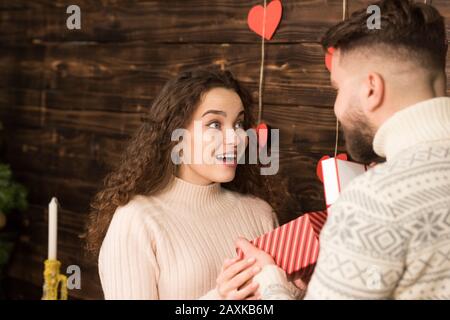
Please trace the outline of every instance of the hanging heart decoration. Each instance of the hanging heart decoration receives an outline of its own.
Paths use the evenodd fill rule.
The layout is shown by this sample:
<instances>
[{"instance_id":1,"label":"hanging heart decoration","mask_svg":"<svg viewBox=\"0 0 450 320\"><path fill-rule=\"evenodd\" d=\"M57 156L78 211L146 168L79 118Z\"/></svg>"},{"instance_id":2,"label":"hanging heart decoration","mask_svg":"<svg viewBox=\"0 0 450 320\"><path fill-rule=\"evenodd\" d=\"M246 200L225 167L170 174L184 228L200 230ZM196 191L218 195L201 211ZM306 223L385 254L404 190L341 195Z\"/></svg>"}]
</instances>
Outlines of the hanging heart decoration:
<instances>
[{"instance_id":1,"label":"hanging heart decoration","mask_svg":"<svg viewBox=\"0 0 450 320\"><path fill-rule=\"evenodd\" d=\"M269 3L266 8L260 5L255 6L249 11L247 20L249 28L260 36L264 36L265 40L271 40L281 20L282 14L282 3L278 0L274 0ZM265 22L264 19L264 13L265 15Z\"/></svg>"},{"instance_id":2,"label":"hanging heart decoration","mask_svg":"<svg viewBox=\"0 0 450 320\"><path fill-rule=\"evenodd\" d=\"M268 126L263 122L257 125L256 131L258 139L258 145L259 149L260 149L264 148L267 144L268 140L268 131L269 133Z\"/></svg>"},{"instance_id":3,"label":"hanging heart decoration","mask_svg":"<svg viewBox=\"0 0 450 320\"><path fill-rule=\"evenodd\" d=\"M323 183L323 176L322 165L322 161L330 158L330 156L326 155L319 160L319 161L316 168L316 172L317 176L322 183ZM346 161L348 160L348 155L344 153L336 155L336 159L338 159Z\"/></svg>"},{"instance_id":4,"label":"hanging heart decoration","mask_svg":"<svg viewBox=\"0 0 450 320\"><path fill-rule=\"evenodd\" d=\"M258 95L258 123L256 130L258 145L258 149L261 151L265 146L270 147L269 142L269 126L265 123L261 121L263 109L263 93L262 95L263 87L264 72L265 50L265 40L271 40L280 23L282 16L282 3L278 0L274 0L267 4L267 0L264 0L264 5L257 5L250 9L247 17L247 21L249 28L261 37L261 56L260 71Z\"/></svg>"},{"instance_id":5,"label":"hanging heart decoration","mask_svg":"<svg viewBox=\"0 0 450 320\"><path fill-rule=\"evenodd\" d=\"M331 72L332 65L332 61L333 55L335 51L335 49L334 47L330 47L329 49L328 47L327 53L325 55L325 64L329 72Z\"/></svg>"}]
</instances>

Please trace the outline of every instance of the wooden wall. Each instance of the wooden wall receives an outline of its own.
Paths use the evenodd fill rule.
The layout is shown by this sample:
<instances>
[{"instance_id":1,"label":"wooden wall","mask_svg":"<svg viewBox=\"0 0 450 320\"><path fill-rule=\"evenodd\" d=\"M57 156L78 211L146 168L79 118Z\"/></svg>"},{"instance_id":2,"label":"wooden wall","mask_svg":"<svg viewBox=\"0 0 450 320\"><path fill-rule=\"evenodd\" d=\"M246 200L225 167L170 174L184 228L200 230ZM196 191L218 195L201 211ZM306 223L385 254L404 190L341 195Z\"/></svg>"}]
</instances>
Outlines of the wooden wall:
<instances>
[{"instance_id":1,"label":"wooden wall","mask_svg":"<svg viewBox=\"0 0 450 320\"><path fill-rule=\"evenodd\" d=\"M42 265L47 249L47 204L52 196L57 196L62 205L59 234L59 256L65 266L73 264L80 265L82 272L82 289L69 292L73 298L89 299L102 297L96 265L84 256L80 237L83 232L90 201L111 165L117 161L127 139L139 125L141 115L165 82L183 68L196 66L219 65L231 70L257 95L260 54L260 38L246 27L247 11L254 5L261 4L262 0L162 0L158 1L108 0L97 1L79 0L0 0L0 119L4 122L6 143L3 158L11 164L16 176L30 191L30 208L22 217L23 231L9 271L9 276L36 287L36 291L16 289L16 297L37 298L42 281ZM264 94L265 105L264 120L273 127L281 129L281 173L289 182L289 187L296 200L296 210L279 213L282 221L292 218L301 211L320 209L324 207L322 187L315 175L316 164L320 156L334 152L335 120L332 108L335 95L329 84L328 74L324 66L322 50L318 42L326 28L342 19L342 0L285 0L281 25L273 40L266 47L266 76ZM82 29L73 31L66 28L66 7L71 4L79 4L82 14ZM450 32L450 2L446 0L433 0L434 5L446 16ZM368 0L349 0L351 11L367 6Z\"/></svg>"}]
</instances>

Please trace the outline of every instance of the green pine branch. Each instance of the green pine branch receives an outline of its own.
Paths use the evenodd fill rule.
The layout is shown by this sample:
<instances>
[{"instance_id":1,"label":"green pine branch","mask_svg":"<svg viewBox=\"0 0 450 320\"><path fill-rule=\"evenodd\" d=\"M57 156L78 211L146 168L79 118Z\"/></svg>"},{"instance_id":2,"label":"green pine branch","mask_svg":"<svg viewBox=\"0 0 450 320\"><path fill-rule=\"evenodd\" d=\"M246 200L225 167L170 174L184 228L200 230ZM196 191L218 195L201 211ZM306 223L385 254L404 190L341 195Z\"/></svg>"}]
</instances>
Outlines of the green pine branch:
<instances>
[{"instance_id":1,"label":"green pine branch","mask_svg":"<svg viewBox=\"0 0 450 320\"><path fill-rule=\"evenodd\" d=\"M14 210L23 211L27 209L27 191L24 186L18 183L13 180L12 173L9 165L0 162L0 213L8 214ZM2 129L2 125L0 121L0 130Z\"/></svg>"}]
</instances>

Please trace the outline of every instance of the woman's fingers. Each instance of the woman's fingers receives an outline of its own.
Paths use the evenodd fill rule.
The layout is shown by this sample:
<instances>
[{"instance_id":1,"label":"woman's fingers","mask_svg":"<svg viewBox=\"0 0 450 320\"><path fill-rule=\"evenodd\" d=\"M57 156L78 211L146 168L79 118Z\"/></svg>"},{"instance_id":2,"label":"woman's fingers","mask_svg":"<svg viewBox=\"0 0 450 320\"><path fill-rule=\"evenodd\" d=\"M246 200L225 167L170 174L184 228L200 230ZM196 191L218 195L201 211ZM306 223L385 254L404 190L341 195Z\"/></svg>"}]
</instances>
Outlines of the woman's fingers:
<instances>
[{"instance_id":1,"label":"woman's fingers","mask_svg":"<svg viewBox=\"0 0 450 320\"><path fill-rule=\"evenodd\" d=\"M253 266L246 269L245 270L238 274L233 278L229 282L233 289L234 288L238 288L242 287L254 277L257 273L261 271L261 268L257 266Z\"/></svg>"},{"instance_id":2,"label":"woman's fingers","mask_svg":"<svg viewBox=\"0 0 450 320\"><path fill-rule=\"evenodd\" d=\"M253 258L242 260L238 258L233 259L227 259L224 263L221 274L217 277L217 288L220 295L221 296L226 299L238 300L242 300L255 295L255 293L258 288L258 284L252 282L253 277L262 270L260 267L255 265L257 259Z\"/></svg>"},{"instance_id":3,"label":"woman's fingers","mask_svg":"<svg viewBox=\"0 0 450 320\"><path fill-rule=\"evenodd\" d=\"M257 291L259 286L258 283L254 282L251 283L245 286L238 290L234 291L234 294L230 297L234 300L243 300L252 296L255 296L256 291ZM256 301L256 296L255 299Z\"/></svg>"},{"instance_id":4,"label":"woman's fingers","mask_svg":"<svg viewBox=\"0 0 450 320\"><path fill-rule=\"evenodd\" d=\"M245 300L261 300L261 296L258 294L254 295L253 295L246 298Z\"/></svg>"},{"instance_id":5,"label":"woman's fingers","mask_svg":"<svg viewBox=\"0 0 450 320\"><path fill-rule=\"evenodd\" d=\"M225 259L224 263L222 267L222 272L235 263L241 259L242 258L236 257L235 258L229 259Z\"/></svg>"},{"instance_id":6,"label":"woman's fingers","mask_svg":"<svg viewBox=\"0 0 450 320\"><path fill-rule=\"evenodd\" d=\"M252 265L256 262L256 259L252 258L250 258L250 259L238 261L232 264L225 269L221 274L218 279L218 282L223 282L228 281L235 277L238 273Z\"/></svg>"},{"instance_id":7,"label":"woman's fingers","mask_svg":"<svg viewBox=\"0 0 450 320\"><path fill-rule=\"evenodd\" d=\"M266 265L270 265L275 264L275 263L272 256L271 255L256 247L252 243L247 240L243 238L239 238L235 243L237 248L241 249L245 256L248 257L253 257L257 259L257 263L262 267Z\"/></svg>"}]
</instances>

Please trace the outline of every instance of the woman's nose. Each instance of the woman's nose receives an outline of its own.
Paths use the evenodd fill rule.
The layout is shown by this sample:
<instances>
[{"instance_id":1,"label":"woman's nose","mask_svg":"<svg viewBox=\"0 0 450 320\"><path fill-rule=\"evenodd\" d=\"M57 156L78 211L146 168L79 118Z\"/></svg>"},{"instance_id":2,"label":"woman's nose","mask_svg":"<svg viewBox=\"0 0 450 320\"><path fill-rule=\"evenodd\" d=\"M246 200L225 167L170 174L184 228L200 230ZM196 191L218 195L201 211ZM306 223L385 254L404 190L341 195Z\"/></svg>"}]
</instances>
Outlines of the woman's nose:
<instances>
[{"instance_id":1,"label":"woman's nose","mask_svg":"<svg viewBox=\"0 0 450 320\"><path fill-rule=\"evenodd\" d=\"M227 128L225 134L225 143L223 144L230 145L235 145L238 143L237 138L238 137L234 129L230 128Z\"/></svg>"}]
</instances>

